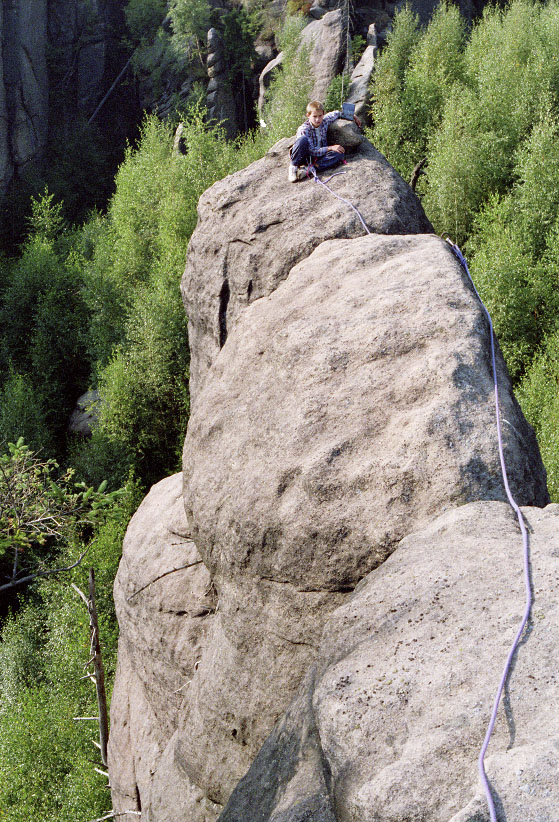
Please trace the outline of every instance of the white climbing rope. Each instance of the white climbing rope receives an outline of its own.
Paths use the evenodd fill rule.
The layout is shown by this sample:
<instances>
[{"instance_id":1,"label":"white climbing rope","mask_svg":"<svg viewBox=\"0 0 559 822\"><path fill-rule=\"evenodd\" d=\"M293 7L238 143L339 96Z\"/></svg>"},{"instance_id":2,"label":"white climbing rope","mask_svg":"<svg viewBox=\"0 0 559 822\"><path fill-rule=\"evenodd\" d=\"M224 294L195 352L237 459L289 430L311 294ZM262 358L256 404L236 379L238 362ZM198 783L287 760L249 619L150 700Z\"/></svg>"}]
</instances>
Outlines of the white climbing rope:
<instances>
[{"instance_id":1,"label":"white climbing rope","mask_svg":"<svg viewBox=\"0 0 559 822\"><path fill-rule=\"evenodd\" d=\"M324 181L319 178L316 170L311 163L307 168L307 175L314 177L315 182L320 184L335 197L350 206L357 215L366 233L371 235L371 232L366 225L362 216L358 210L350 201L333 191L327 184L333 177L347 173L343 170L336 172L329 177Z\"/></svg>"},{"instance_id":2,"label":"white climbing rope","mask_svg":"<svg viewBox=\"0 0 559 822\"><path fill-rule=\"evenodd\" d=\"M494 728L501 698L510 670L511 663L523 633L530 617L532 602L529 548L527 530L522 513L511 492L509 486L504 456L500 418L497 372L496 368L494 334L491 317L480 296L471 277L466 260L458 247L447 238L450 247L462 265L467 275L489 321L490 330L492 363L495 393L495 407L499 455L504 486L508 500L516 514L522 535L523 545L525 592L525 611L515 637L508 654L494 701L493 707L485 736L478 760L479 772L487 800L491 822L498 822L493 798L485 769L484 760Z\"/></svg>"}]
</instances>

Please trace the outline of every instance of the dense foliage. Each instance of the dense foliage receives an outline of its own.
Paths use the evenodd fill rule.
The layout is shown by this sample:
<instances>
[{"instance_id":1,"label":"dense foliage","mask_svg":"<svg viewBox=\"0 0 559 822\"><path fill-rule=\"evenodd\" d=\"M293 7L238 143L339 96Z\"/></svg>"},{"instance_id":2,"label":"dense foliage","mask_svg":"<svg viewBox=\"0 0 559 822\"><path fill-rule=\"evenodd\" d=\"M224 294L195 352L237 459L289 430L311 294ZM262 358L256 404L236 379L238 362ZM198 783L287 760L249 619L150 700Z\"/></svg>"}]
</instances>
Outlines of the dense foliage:
<instances>
[{"instance_id":1,"label":"dense foliage","mask_svg":"<svg viewBox=\"0 0 559 822\"><path fill-rule=\"evenodd\" d=\"M82 676L89 657L88 617L82 602L69 585L72 580L84 591L88 566L95 567L100 630L109 685L115 670L117 630L111 594L126 522L146 486L178 469L188 413L188 366L187 323L179 292L188 241L196 222L196 205L201 192L216 180L256 159L304 118L305 101L295 92L308 82L308 62L295 48L300 25L289 24L282 39L289 56L272 86L267 112L268 128L228 143L221 129L204 121L204 112L194 105L183 118L185 155L173 152L174 127L152 116L145 119L137 147L128 147L105 216L95 212L81 227L68 225L62 205L48 191L34 198L28 234L18 256L0 261L0 318L6 329L0 350L0 472L5 469L6 495L0 490L1 548L11 567L0 570L10 575L15 552L36 569L70 566L88 548L81 565L64 574L33 581L12 616L4 619L0 635L0 819L4 822L51 822L56 818L84 822L111 810L105 779L94 771L96 723L74 721L73 716L95 716L94 687ZM69 439L66 433L68 415L78 395L92 385L100 388L99 422L89 440ZM36 534L31 524L34 512L48 516L56 509L62 527ZM111 488L126 487L117 498L73 483L85 480L96 487L105 478ZM30 519L16 505L27 501ZM22 497L12 493L20 481Z\"/></svg>"},{"instance_id":2,"label":"dense foliage","mask_svg":"<svg viewBox=\"0 0 559 822\"><path fill-rule=\"evenodd\" d=\"M15 444L9 443L7 453L0 453L0 591L17 586L38 576L47 576L54 572L49 566L52 555L60 553L60 547L83 542L98 523L103 520L116 501L117 492L105 493L106 481L97 490L73 481L73 471L69 469L61 473L55 460L38 458L21 439Z\"/></svg>"},{"instance_id":3,"label":"dense foliage","mask_svg":"<svg viewBox=\"0 0 559 822\"><path fill-rule=\"evenodd\" d=\"M89 618L84 604L68 583L73 582L83 591L87 591L88 566L96 568L96 595L104 660L109 688L115 672L118 630L112 600L112 586L119 559L124 529L133 507L139 500L129 489L103 522L95 529L85 563L63 576L37 582L16 615L3 622L0 645L0 819L4 822L43 822L67 819L73 822L84 822L109 811L111 804L106 779L93 769L98 757L94 743L98 738L98 724L93 721L76 721L73 717L96 716L97 711L94 685L83 674L89 659ZM59 562L67 565L81 546L73 543L58 555Z\"/></svg>"},{"instance_id":4,"label":"dense foliage","mask_svg":"<svg viewBox=\"0 0 559 822\"><path fill-rule=\"evenodd\" d=\"M488 6L482 17L468 32L455 7L442 4L425 31L407 8L396 17L389 45L379 59L373 90L373 141L403 175L408 178L415 164L427 157L426 172L417 186L427 213L438 233L447 233L466 248L474 278L493 319L499 340L525 412L537 431L553 498L559 500L559 452L557 445L559 367L557 363L559 303L557 252L559 248L559 4L515 0L507 7Z\"/></svg>"}]
</instances>

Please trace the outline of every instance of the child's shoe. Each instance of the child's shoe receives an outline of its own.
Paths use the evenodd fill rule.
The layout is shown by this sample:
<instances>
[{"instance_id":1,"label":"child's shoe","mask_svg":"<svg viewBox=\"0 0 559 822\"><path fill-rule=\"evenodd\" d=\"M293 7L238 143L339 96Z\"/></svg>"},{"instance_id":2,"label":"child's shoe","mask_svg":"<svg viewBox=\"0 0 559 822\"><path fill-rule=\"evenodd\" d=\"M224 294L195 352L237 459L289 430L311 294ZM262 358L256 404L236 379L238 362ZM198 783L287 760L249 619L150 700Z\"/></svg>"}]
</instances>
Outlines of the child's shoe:
<instances>
[{"instance_id":1,"label":"child's shoe","mask_svg":"<svg viewBox=\"0 0 559 822\"><path fill-rule=\"evenodd\" d=\"M291 164L289 165L288 174L288 181L291 182L295 182L299 179L298 176L298 167L295 165Z\"/></svg>"}]
</instances>

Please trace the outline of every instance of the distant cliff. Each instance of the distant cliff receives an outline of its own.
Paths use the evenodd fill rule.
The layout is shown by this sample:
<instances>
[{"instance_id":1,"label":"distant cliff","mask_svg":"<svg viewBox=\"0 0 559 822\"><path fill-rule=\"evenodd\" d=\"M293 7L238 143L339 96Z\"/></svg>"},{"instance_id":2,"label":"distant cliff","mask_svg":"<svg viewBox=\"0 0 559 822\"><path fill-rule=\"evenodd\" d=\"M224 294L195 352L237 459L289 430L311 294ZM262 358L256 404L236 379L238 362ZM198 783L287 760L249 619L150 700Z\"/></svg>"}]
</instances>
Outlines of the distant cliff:
<instances>
[{"instance_id":1,"label":"distant cliff","mask_svg":"<svg viewBox=\"0 0 559 822\"><path fill-rule=\"evenodd\" d=\"M124 33L122 9L124 0L9 0L2 4L0 15L1 50L0 61L0 194L4 193L14 177L25 176L38 167L45 156L50 131L54 126L59 140L78 118L90 118L124 62L120 44Z\"/></svg>"}]
</instances>

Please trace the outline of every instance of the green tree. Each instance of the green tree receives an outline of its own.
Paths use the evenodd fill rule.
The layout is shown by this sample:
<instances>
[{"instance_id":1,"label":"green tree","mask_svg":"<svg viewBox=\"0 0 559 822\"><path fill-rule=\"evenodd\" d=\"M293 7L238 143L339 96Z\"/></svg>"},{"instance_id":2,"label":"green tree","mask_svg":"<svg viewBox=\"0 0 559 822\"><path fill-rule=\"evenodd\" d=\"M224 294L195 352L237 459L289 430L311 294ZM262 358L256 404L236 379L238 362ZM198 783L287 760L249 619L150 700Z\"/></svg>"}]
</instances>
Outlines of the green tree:
<instances>
[{"instance_id":1,"label":"green tree","mask_svg":"<svg viewBox=\"0 0 559 822\"><path fill-rule=\"evenodd\" d=\"M65 569L51 567L53 562L62 545L67 545L85 537L115 503L115 492L107 495L104 483L97 491L73 480L73 473L70 469L60 475L57 464L53 459L42 460L25 445L21 438L16 444L9 443L5 452L0 455L0 561L8 581L0 583L0 591L20 585L38 577L47 576Z\"/></svg>"},{"instance_id":2,"label":"green tree","mask_svg":"<svg viewBox=\"0 0 559 822\"><path fill-rule=\"evenodd\" d=\"M82 590L87 588L87 567L78 566L65 574L34 581L34 594L14 615L4 620L0 635L0 815L4 822L51 822L55 819L84 822L108 812L110 801L105 778L94 771L96 753L93 744L98 735L95 723L74 721L75 716L92 716L95 712L95 689L82 675L89 656L90 644L87 615L82 603L68 583L74 581ZM131 511L139 502L136 492L130 485L95 530L88 551L88 565L95 567L99 626L106 674L110 693L116 665L118 630L112 596L112 587L121 553L122 538ZM60 560L68 565L72 553L80 550L78 545L70 547Z\"/></svg>"},{"instance_id":3,"label":"green tree","mask_svg":"<svg viewBox=\"0 0 559 822\"><path fill-rule=\"evenodd\" d=\"M19 259L10 264L6 284L1 296L0 317L3 333L0 345L0 373L6 381L12 374L18 374L35 387L35 407L42 408L46 428L58 443L63 442L68 416L76 399L87 385L88 366L86 351L87 312L82 293L82 271L74 255L68 251L70 240L60 205L53 204L52 195L45 194L33 201L29 234ZM18 388L17 381L7 384Z\"/></svg>"},{"instance_id":4,"label":"green tree","mask_svg":"<svg viewBox=\"0 0 559 822\"><path fill-rule=\"evenodd\" d=\"M382 146L387 136L391 143L390 150L400 171L408 180L414 167L427 153L429 140L441 121L445 100L455 83L461 81L464 75L464 63L465 25L456 6L441 2L425 30L419 35L416 28L416 20L409 10L402 11L397 19L400 30L394 37L397 48L396 58L388 59L384 74L386 90L392 89L390 96L375 114L374 140Z\"/></svg>"},{"instance_id":5,"label":"green tree","mask_svg":"<svg viewBox=\"0 0 559 822\"><path fill-rule=\"evenodd\" d=\"M203 67L204 61L203 54L206 49L206 37L211 24L212 17L211 8L207 0L172 0L169 9L173 34L172 35L172 46L177 54L189 54L196 53L200 63Z\"/></svg>"},{"instance_id":6,"label":"green tree","mask_svg":"<svg viewBox=\"0 0 559 822\"><path fill-rule=\"evenodd\" d=\"M517 394L523 411L535 431L547 474L548 487L552 501L559 502L559 335L557 332L548 338L545 345L534 360L528 372L519 386Z\"/></svg>"}]
</instances>

